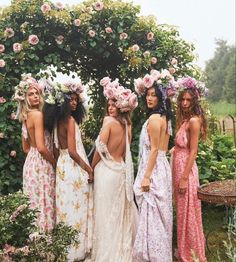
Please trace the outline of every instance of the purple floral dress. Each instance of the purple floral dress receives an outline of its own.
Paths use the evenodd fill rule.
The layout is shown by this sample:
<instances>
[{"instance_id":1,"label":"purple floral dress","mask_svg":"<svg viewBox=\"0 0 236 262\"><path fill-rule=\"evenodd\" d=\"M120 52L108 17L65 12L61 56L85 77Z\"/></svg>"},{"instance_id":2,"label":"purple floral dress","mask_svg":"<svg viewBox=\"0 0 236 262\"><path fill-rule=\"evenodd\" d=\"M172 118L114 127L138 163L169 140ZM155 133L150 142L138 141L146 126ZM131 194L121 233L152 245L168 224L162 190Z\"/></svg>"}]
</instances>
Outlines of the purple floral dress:
<instances>
[{"instance_id":1,"label":"purple floral dress","mask_svg":"<svg viewBox=\"0 0 236 262\"><path fill-rule=\"evenodd\" d=\"M140 139L139 165L138 172L134 185L134 190L139 210L139 222L133 250L134 261L139 262L172 262L172 181L171 170L164 151L158 151L158 155L156 161L151 177L152 180L149 192L143 192L141 189L141 184L146 170L151 147L147 129L148 119L144 124L141 132Z\"/></svg>"},{"instance_id":2,"label":"purple floral dress","mask_svg":"<svg viewBox=\"0 0 236 262\"><path fill-rule=\"evenodd\" d=\"M51 230L55 224L55 173L52 165L46 160L42 156L38 151L37 148L31 146L30 150L27 155L24 165L23 170L23 192L30 198L31 208L37 208L39 211L37 219L37 223L41 231L46 231ZM45 130L45 143L48 150L52 151L52 145L49 133ZM22 133L23 137L27 139L27 131L25 126L23 123L22 129Z\"/></svg>"}]
</instances>

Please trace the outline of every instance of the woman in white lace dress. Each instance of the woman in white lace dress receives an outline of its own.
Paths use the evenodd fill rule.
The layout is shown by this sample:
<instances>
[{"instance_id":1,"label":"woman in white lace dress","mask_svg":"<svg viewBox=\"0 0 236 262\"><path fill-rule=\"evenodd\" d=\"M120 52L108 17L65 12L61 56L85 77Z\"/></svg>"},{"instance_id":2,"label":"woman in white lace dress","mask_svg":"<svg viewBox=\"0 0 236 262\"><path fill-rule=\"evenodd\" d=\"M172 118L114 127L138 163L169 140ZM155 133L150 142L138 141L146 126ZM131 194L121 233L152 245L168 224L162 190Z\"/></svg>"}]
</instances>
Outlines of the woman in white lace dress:
<instances>
[{"instance_id":1,"label":"woman in white lace dress","mask_svg":"<svg viewBox=\"0 0 236 262\"><path fill-rule=\"evenodd\" d=\"M59 155L56 170L56 223L63 222L71 226L78 231L78 235L79 243L68 248L69 249L67 261L79 261L88 257L92 246L92 211L93 207L92 190L90 183L93 179L92 170L88 162L82 141L79 125L82 121L84 114L84 109L80 98L80 94L83 86L69 83L68 84L55 86L56 92L51 96L47 96L46 101L48 103L53 102L48 98L54 96L57 101L55 101L58 110L57 115L57 125L54 131L54 139L55 145L59 150ZM53 93L51 89L49 93Z\"/></svg>"},{"instance_id":2,"label":"woman in white lace dress","mask_svg":"<svg viewBox=\"0 0 236 262\"><path fill-rule=\"evenodd\" d=\"M125 89L119 85L118 81L110 82L110 78L105 78L100 81L104 88L104 94L108 100L107 105L107 115L104 119L102 128L96 142L96 151L92 163L94 170L94 236L92 257L92 261L99 262L132 262L132 249L135 226L136 208L133 199L132 184L133 186L133 169L130 148L131 130L130 111L137 106L137 98L129 89Z\"/></svg>"},{"instance_id":3,"label":"woman in white lace dress","mask_svg":"<svg viewBox=\"0 0 236 262\"><path fill-rule=\"evenodd\" d=\"M154 83L153 86L147 89L145 94L146 102L149 113L149 117L143 126L140 137L139 165L138 172L134 185L134 190L139 210L139 222L133 252L135 262L172 262L172 183L171 170L165 154L168 148L169 135L167 131L168 129L168 121L169 116L165 96L165 91L163 87Z\"/></svg>"}]
</instances>

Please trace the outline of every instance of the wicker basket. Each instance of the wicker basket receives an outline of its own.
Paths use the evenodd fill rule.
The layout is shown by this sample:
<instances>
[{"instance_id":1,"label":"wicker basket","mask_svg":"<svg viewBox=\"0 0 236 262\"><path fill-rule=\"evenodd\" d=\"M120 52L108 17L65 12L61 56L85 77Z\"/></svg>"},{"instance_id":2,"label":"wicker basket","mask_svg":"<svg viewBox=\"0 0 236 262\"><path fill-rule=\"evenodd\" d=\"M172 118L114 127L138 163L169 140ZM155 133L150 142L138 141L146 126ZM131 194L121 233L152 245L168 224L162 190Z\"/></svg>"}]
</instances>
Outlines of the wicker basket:
<instances>
[{"instance_id":1,"label":"wicker basket","mask_svg":"<svg viewBox=\"0 0 236 262\"><path fill-rule=\"evenodd\" d=\"M222 181L217 181L206 184L203 185L198 188L198 198L202 201L214 204L223 204L228 206L232 206L236 205L236 181L234 180L226 180Z\"/></svg>"}]
</instances>

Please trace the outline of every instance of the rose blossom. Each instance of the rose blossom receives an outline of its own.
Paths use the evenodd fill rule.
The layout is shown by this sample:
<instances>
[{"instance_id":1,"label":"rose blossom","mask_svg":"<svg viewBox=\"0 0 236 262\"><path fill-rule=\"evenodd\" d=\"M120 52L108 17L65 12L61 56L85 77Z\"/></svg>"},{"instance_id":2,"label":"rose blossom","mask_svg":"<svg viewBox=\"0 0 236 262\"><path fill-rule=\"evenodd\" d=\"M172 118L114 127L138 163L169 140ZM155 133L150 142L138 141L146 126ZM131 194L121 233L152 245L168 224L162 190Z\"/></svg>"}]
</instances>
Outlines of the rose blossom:
<instances>
[{"instance_id":1,"label":"rose blossom","mask_svg":"<svg viewBox=\"0 0 236 262\"><path fill-rule=\"evenodd\" d=\"M178 62L176 58L172 58L171 63L171 65L176 66Z\"/></svg>"},{"instance_id":2,"label":"rose blossom","mask_svg":"<svg viewBox=\"0 0 236 262\"><path fill-rule=\"evenodd\" d=\"M131 109L131 110L137 107L138 106L138 102L137 97L134 93L132 93L129 98L129 102L128 100L129 104L129 106Z\"/></svg>"},{"instance_id":3,"label":"rose blossom","mask_svg":"<svg viewBox=\"0 0 236 262\"><path fill-rule=\"evenodd\" d=\"M152 40L154 38L154 34L151 32L150 31L147 35L147 40Z\"/></svg>"},{"instance_id":4,"label":"rose blossom","mask_svg":"<svg viewBox=\"0 0 236 262\"><path fill-rule=\"evenodd\" d=\"M139 46L136 44L132 46L131 49L131 50L135 52L139 51L140 47L139 49Z\"/></svg>"},{"instance_id":5,"label":"rose blossom","mask_svg":"<svg viewBox=\"0 0 236 262\"><path fill-rule=\"evenodd\" d=\"M15 247L7 244L6 243L3 250L5 254L6 252L7 254L10 253L14 253L15 251Z\"/></svg>"},{"instance_id":6,"label":"rose blossom","mask_svg":"<svg viewBox=\"0 0 236 262\"><path fill-rule=\"evenodd\" d=\"M95 37L96 33L95 31L91 30L90 29L88 33L90 37Z\"/></svg>"},{"instance_id":7,"label":"rose blossom","mask_svg":"<svg viewBox=\"0 0 236 262\"><path fill-rule=\"evenodd\" d=\"M143 54L144 57L149 57L150 56L150 52L149 51L145 51Z\"/></svg>"},{"instance_id":8,"label":"rose blossom","mask_svg":"<svg viewBox=\"0 0 236 262\"><path fill-rule=\"evenodd\" d=\"M0 97L0 104L2 104L6 102L6 99L4 97Z\"/></svg>"},{"instance_id":9,"label":"rose blossom","mask_svg":"<svg viewBox=\"0 0 236 262\"><path fill-rule=\"evenodd\" d=\"M41 7L41 11L44 13L46 13L51 10L51 6L47 3L44 3Z\"/></svg>"},{"instance_id":10,"label":"rose blossom","mask_svg":"<svg viewBox=\"0 0 236 262\"><path fill-rule=\"evenodd\" d=\"M58 45L62 44L64 40L64 36L60 35L56 37L55 40Z\"/></svg>"},{"instance_id":11,"label":"rose blossom","mask_svg":"<svg viewBox=\"0 0 236 262\"><path fill-rule=\"evenodd\" d=\"M13 46L13 50L15 53L19 53L22 49L22 44L18 43L14 43Z\"/></svg>"},{"instance_id":12,"label":"rose blossom","mask_svg":"<svg viewBox=\"0 0 236 262\"><path fill-rule=\"evenodd\" d=\"M11 158L12 157L16 157L16 151L14 150L13 149L10 153Z\"/></svg>"},{"instance_id":13,"label":"rose blossom","mask_svg":"<svg viewBox=\"0 0 236 262\"><path fill-rule=\"evenodd\" d=\"M6 67L5 66L6 64L4 60L2 59L0 59L0 68Z\"/></svg>"},{"instance_id":14,"label":"rose blossom","mask_svg":"<svg viewBox=\"0 0 236 262\"><path fill-rule=\"evenodd\" d=\"M140 95L144 94L145 92L145 88L143 80L140 78L134 80L135 91Z\"/></svg>"},{"instance_id":15,"label":"rose blossom","mask_svg":"<svg viewBox=\"0 0 236 262\"><path fill-rule=\"evenodd\" d=\"M16 120L16 115L13 111L10 116L11 121L12 120Z\"/></svg>"},{"instance_id":16,"label":"rose blossom","mask_svg":"<svg viewBox=\"0 0 236 262\"><path fill-rule=\"evenodd\" d=\"M39 41L39 39L37 35L30 35L28 39L28 42L32 45L37 45Z\"/></svg>"},{"instance_id":17,"label":"rose blossom","mask_svg":"<svg viewBox=\"0 0 236 262\"><path fill-rule=\"evenodd\" d=\"M108 85L111 81L112 80L108 77L105 77L100 80L100 85L104 87Z\"/></svg>"},{"instance_id":18,"label":"rose blossom","mask_svg":"<svg viewBox=\"0 0 236 262\"><path fill-rule=\"evenodd\" d=\"M159 79L160 75L161 75L159 71L157 70L152 69L151 72L150 71L152 78L153 76L154 81L157 81Z\"/></svg>"},{"instance_id":19,"label":"rose blossom","mask_svg":"<svg viewBox=\"0 0 236 262\"><path fill-rule=\"evenodd\" d=\"M153 86L154 80L154 79L151 75L147 74L146 74L143 79L144 84L146 88L149 88Z\"/></svg>"},{"instance_id":20,"label":"rose blossom","mask_svg":"<svg viewBox=\"0 0 236 262\"><path fill-rule=\"evenodd\" d=\"M122 32L119 37L121 39L119 40L124 40L128 38L128 34L124 32Z\"/></svg>"},{"instance_id":21,"label":"rose blossom","mask_svg":"<svg viewBox=\"0 0 236 262\"><path fill-rule=\"evenodd\" d=\"M4 32L4 36L8 38L9 38L13 37L15 33L13 29L11 28L6 28Z\"/></svg>"},{"instance_id":22,"label":"rose blossom","mask_svg":"<svg viewBox=\"0 0 236 262\"><path fill-rule=\"evenodd\" d=\"M130 97L131 93L132 93L130 89L124 89L122 92L122 98L124 99L128 99Z\"/></svg>"},{"instance_id":23,"label":"rose blossom","mask_svg":"<svg viewBox=\"0 0 236 262\"><path fill-rule=\"evenodd\" d=\"M112 33L113 31L111 27L106 27L108 28L105 28L106 33Z\"/></svg>"},{"instance_id":24,"label":"rose blossom","mask_svg":"<svg viewBox=\"0 0 236 262\"><path fill-rule=\"evenodd\" d=\"M0 53L3 53L5 50L5 46L2 44L0 44Z\"/></svg>"},{"instance_id":25,"label":"rose blossom","mask_svg":"<svg viewBox=\"0 0 236 262\"><path fill-rule=\"evenodd\" d=\"M60 2L56 2L55 7L56 5L56 8L60 10L64 9L64 5Z\"/></svg>"},{"instance_id":26,"label":"rose blossom","mask_svg":"<svg viewBox=\"0 0 236 262\"><path fill-rule=\"evenodd\" d=\"M158 60L157 59L156 57L152 57L151 60L151 64L156 64Z\"/></svg>"},{"instance_id":27,"label":"rose blossom","mask_svg":"<svg viewBox=\"0 0 236 262\"><path fill-rule=\"evenodd\" d=\"M174 74L176 71L176 69L172 67L170 67L169 70L170 74Z\"/></svg>"},{"instance_id":28,"label":"rose blossom","mask_svg":"<svg viewBox=\"0 0 236 262\"><path fill-rule=\"evenodd\" d=\"M104 7L104 6L103 2L99 1L97 1L94 5L94 9L97 11L99 11L103 9Z\"/></svg>"},{"instance_id":29,"label":"rose blossom","mask_svg":"<svg viewBox=\"0 0 236 262\"><path fill-rule=\"evenodd\" d=\"M74 25L78 27L79 25L80 27L81 22L82 21L78 18L74 20Z\"/></svg>"},{"instance_id":30,"label":"rose blossom","mask_svg":"<svg viewBox=\"0 0 236 262\"><path fill-rule=\"evenodd\" d=\"M109 99L114 97L114 93L112 88L106 88L103 93L105 94L103 95Z\"/></svg>"}]
</instances>

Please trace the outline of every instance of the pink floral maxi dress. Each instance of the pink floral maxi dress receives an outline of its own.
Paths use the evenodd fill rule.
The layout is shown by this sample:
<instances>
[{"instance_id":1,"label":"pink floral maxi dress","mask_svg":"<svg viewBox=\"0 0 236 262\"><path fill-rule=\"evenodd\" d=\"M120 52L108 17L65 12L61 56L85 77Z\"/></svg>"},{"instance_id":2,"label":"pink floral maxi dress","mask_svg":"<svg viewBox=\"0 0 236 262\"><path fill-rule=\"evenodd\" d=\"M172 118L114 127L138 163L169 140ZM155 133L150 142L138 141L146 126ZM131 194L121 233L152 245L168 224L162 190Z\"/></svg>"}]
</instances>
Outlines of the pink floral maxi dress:
<instances>
[{"instance_id":1,"label":"pink floral maxi dress","mask_svg":"<svg viewBox=\"0 0 236 262\"><path fill-rule=\"evenodd\" d=\"M195 161L189 176L187 191L185 194L180 194L177 189L178 189L179 182L184 171L189 155L189 136L186 127L189 122L185 121L177 132L175 142L175 147L173 161L174 182L175 190L175 195L177 214L177 230L178 252L178 257L181 262L189 262L193 261L193 254L198 257L199 261L203 262L207 261L205 255L205 241L203 232L201 212L201 203L197 196L197 188L199 184L198 169Z\"/></svg>"},{"instance_id":2,"label":"pink floral maxi dress","mask_svg":"<svg viewBox=\"0 0 236 262\"><path fill-rule=\"evenodd\" d=\"M139 222L135 241L133 251L134 262L172 262L172 181L171 170L164 151L158 151L156 162L150 179L152 179L149 192L143 192L141 189L141 184L146 170L151 147L149 136L147 130L147 125L148 121L146 121L143 126L140 137L139 164L138 173L134 185L134 190L139 210Z\"/></svg>"},{"instance_id":3,"label":"pink floral maxi dress","mask_svg":"<svg viewBox=\"0 0 236 262\"><path fill-rule=\"evenodd\" d=\"M31 207L39 210L37 221L39 228L43 231L47 231L53 229L55 222L55 173L52 165L46 160L42 156L38 151L37 148L31 146L30 150L27 155L24 165L23 170L23 192L30 198ZM45 131L45 143L47 148L51 151L52 149L51 137L47 131ZM27 139L28 135L27 130L23 123L22 129L22 133L23 137Z\"/></svg>"}]
</instances>

